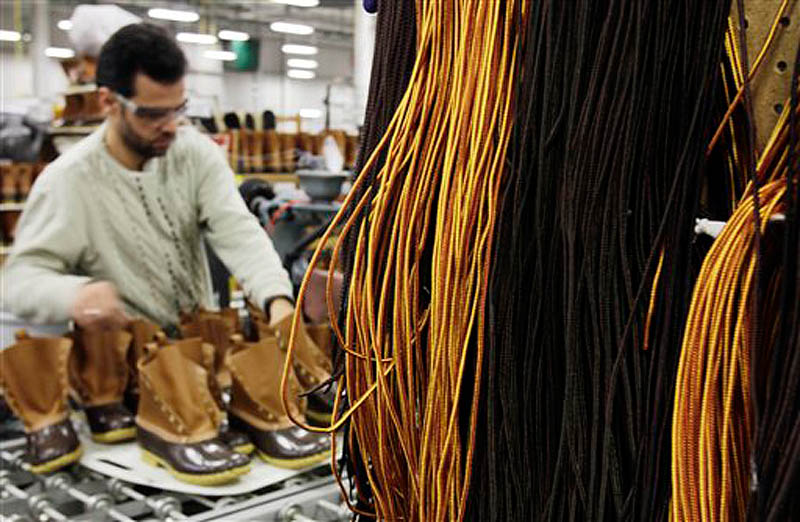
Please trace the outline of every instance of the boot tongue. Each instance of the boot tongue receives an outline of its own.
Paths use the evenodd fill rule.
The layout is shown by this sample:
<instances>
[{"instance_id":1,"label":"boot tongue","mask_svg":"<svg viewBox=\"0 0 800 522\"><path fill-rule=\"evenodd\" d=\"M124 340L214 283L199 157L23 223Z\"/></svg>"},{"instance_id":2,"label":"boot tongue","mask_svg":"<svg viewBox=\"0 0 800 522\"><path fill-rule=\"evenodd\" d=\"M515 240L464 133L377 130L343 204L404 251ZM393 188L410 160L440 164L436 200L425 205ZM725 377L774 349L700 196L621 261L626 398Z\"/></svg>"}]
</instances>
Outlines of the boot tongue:
<instances>
[{"instance_id":1,"label":"boot tongue","mask_svg":"<svg viewBox=\"0 0 800 522\"><path fill-rule=\"evenodd\" d=\"M216 348L214 366L216 372L225 368L224 362L230 348L230 337L236 333L237 321L230 313L216 313L201 311L192 316L184 319L180 326L181 333L184 338L199 337Z\"/></svg>"},{"instance_id":2,"label":"boot tongue","mask_svg":"<svg viewBox=\"0 0 800 522\"><path fill-rule=\"evenodd\" d=\"M146 351L145 346L149 343L156 342L157 335L162 332L161 328L156 324L143 319L139 319L129 322L128 330L132 336L131 345L127 355L127 360L129 371L129 384L132 385L128 388L138 395L138 376L137 365L140 359L145 355Z\"/></svg>"},{"instance_id":3,"label":"boot tongue","mask_svg":"<svg viewBox=\"0 0 800 522\"><path fill-rule=\"evenodd\" d=\"M227 308L220 310L219 315L233 330L238 332L240 330L239 317L239 313L237 309L230 308Z\"/></svg>"},{"instance_id":4,"label":"boot tongue","mask_svg":"<svg viewBox=\"0 0 800 522\"><path fill-rule=\"evenodd\" d=\"M264 408L277 417L284 417L285 413L282 402L280 386L286 355L277 345L275 338L267 338L255 343L239 343L234 350L229 360L229 364L234 382L231 409L233 410L238 402L237 394L242 391L255 403ZM300 412L299 388L294 374L290 372L289 397L293 412ZM253 415L258 415L258 412L249 412Z\"/></svg>"},{"instance_id":5,"label":"boot tongue","mask_svg":"<svg viewBox=\"0 0 800 522\"><path fill-rule=\"evenodd\" d=\"M135 358L134 361L138 361L138 359L144 352L144 346L148 343L155 342L156 334L161 331L160 327L154 323L140 319L130 322L129 331L132 335L132 351Z\"/></svg>"},{"instance_id":6,"label":"boot tongue","mask_svg":"<svg viewBox=\"0 0 800 522\"><path fill-rule=\"evenodd\" d=\"M208 371L213 371L213 356L213 347L208 344L200 337L194 337L172 342L181 352L186 358L203 367Z\"/></svg>"},{"instance_id":7,"label":"boot tongue","mask_svg":"<svg viewBox=\"0 0 800 522\"><path fill-rule=\"evenodd\" d=\"M215 355L216 351L214 347L198 337L176 341L173 343L178 347L185 357L203 368L206 372L208 389L220 409L224 408L224 404L221 387L216 377L221 365L215 361Z\"/></svg>"},{"instance_id":8,"label":"boot tongue","mask_svg":"<svg viewBox=\"0 0 800 522\"><path fill-rule=\"evenodd\" d=\"M227 342L228 338L239 329L238 318L238 312L234 309L227 308L217 312L206 311L202 309L192 314L184 314L181 318L180 330L185 337L199 336L208 342Z\"/></svg>"},{"instance_id":9,"label":"boot tongue","mask_svg":"<svg viewBox=\"0 0 800 522\"><path fill-rule=\"evenodd\" d=\"M199 336L205 341L210 343L222 349L228 347L230 336L235 333L234 327L228 321L221 317L212 316L210 317L204 317L186 325L186 332L192 332L192 336ZM184 334L185 338L189 336Z\"/></svg>"},{"instance_id":10,"label":"boot tongue","mask_svg":"<svg viewBox=\"0 0 800 522\"><path fill-rule=\"evenodd\" d=\"M73 333L74 343L69 365L71 383L87 405L98 405L121 401L128 380L127 353L133 335L123 330L110 331L78 329Z\"/></svg>"}]
</instances>

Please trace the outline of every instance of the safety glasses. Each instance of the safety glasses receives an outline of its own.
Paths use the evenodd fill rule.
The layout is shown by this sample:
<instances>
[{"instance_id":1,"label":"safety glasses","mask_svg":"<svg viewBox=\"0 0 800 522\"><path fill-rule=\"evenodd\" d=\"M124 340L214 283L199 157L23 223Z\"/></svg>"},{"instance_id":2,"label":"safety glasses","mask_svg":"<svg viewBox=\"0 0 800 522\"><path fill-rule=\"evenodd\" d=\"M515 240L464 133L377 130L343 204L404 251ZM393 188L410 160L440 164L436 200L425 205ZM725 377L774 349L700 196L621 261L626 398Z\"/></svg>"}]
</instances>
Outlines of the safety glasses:
<instances>
[{"instance_id":1,"label":"safety glasses","mask_svg":"<svg viewBox=\"0 0 800 522\"><path fill-rule=\"evenodd\" d=\"M149 125L156 126L161 125L177 118L181 118L186 115L188 104L188 100L184 100L179 106L172 108L150 107L140 106L131 100L115 92L116 99L131 113L145 123Z\"/></svg>"}]
</instances>

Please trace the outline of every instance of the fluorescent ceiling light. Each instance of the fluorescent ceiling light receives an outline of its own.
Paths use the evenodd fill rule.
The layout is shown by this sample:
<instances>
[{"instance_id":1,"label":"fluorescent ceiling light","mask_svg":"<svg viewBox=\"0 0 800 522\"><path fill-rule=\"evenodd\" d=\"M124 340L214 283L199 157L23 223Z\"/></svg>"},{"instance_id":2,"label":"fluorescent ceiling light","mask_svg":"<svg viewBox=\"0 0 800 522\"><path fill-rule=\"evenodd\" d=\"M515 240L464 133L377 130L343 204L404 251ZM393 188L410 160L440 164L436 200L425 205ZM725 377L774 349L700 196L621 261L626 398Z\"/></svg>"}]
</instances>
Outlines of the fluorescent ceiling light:
<instances>
[{"instance_id":1,"label":"fluorescent ceiling light","mask_svg":"<svg viewBox=\"0 0 800 522\"><path fill-rule=\"evenodd\" d=\"M225 61L232 61L236 60L237 56L235 52L230 51L216 50L207 50L203 53L206 58Z\"/></svg>"},{"instance_id":2,"label":"fluorescent ceiling light","mask_svg":"<svg viewBox=\"0 0 800 522\"><path fill-rule=\"evenodd\" d=\"M291 58L287 60L287 65L289 68L314 69L318 67L318 63L316 60L296 58Z\"/></svg>"},{"instance_id":3,"label":"fluorescent ceiling light","mask_svg":"<svg viewBox=\"0 0 800 522\"><path fill-rule=\"evenodd\" d=\"M293 44L284 44L281 49L283 53L287 54L308 55L316 55L318 51L318 48L314 46L303 45Z\"/></svg>"},{"instance_id":4,"label":"fluorescent ceiling light","mask_svg":"<svg viewBox=\"0 0 800 522\"><path fill-rule=\"evenodd\" d=\"M323 114L321 110L317 109L304 108L300 110L300 114L301 118L314 119L321 118Z\"/></svg>"},{"instance_id":5,"label":"fluorescent ceiling light","mask_svg":"<svg viewBox=\"0 0 800 522\"><path fill-rule=\"evenodd\" d=\"M64 19L59 21L58 20L57 27L62 30L67 31L68 31L72 29L72 23L70 20Z\"/></svg>"},{"instance_id":6,"label":"fluorescent ceiling light","mask_svg":"<svg viewBox=\"0 0 800 522\"><path fill-rule=\"evenodd\" d=\"M15 31L4 30L0 30L0 41L8 41L15 42L21 40L21 35L19 32Z\"/></svg>"},{"instance_id":7,"label":"fluorescent ceiling light","mask_svg":"<svg viewBox=\"0 0 800 522\"><path fill-rule=\"evenodd\" d=\"M49 57L54 58L64 58L62 59L70 58L74 58L75 54L74 50L67 48L54 47L50 47L44 50L44 54Z\"/></svg>"},{"instance_id":8,"label":"fluorescent ceiling light","mask_svg":"<svg viewBox=\"0 0 800 522\"><path fill-rule=\"evenodd\" d=\"M291 69L287 71L287 77L295 79L312 79L316 76L314 72L309 70L295 69Z\"/></svg>"},{"instance_id":9,"label":"fluorescent ceiling light","mask_svg":"<svg viewBox=\"0 0 800 522\"><path fill-rule=\"evenodd\" d=\"M314 32L314 28L308 25L286 22L274 22L270 24L270 29L275 32L302 35L309 35Z\"/></svg>"},{"instance_id":10,"label":"fluorescent ceiling light","mask_svg":"<svg viewBox=\"0 0 800 522\"><path fill-rule=\"evenodd\" d=\"M249 40L250 36L248 33L238 31L228 30L220 30L217 35L219 39L233 41L245 41Z\"/></svg>"},{"instance_id":11,"label":"fluorescent ceiling light","mask_svg":"<svg viewBox=\"0 0 800 522\"><path fill-rule=\"evenodd\" d=\"M148 10L148 15L150 18L182 22L194 22L198 21L200 17L198 13L190 11L175 10L159 8L153 8Z\"/></svg>"},{"instance_id":12,"label":"fluorescent ceiling light","mask_svg":"<svg viewBox=\"0 0 800 522\"><path fill-rule=\"evenodd\" d=\"M208 34L196 33L185 32L181 32L176 35L176 39L181 42L186 43L209 45L215 44L218 40L216 36Z\"/></svg>"},{"instance_id":13,"label":"fluorescent ceiling light","mask_svg":"<svg viewBox=\"0 0 800 522\"><path fill-rule=\"evenodd\" d=\"M319 0L273 0L273 3L281 4L300 7L315 7L319 5Z\"/></svg>"}]
</instances>

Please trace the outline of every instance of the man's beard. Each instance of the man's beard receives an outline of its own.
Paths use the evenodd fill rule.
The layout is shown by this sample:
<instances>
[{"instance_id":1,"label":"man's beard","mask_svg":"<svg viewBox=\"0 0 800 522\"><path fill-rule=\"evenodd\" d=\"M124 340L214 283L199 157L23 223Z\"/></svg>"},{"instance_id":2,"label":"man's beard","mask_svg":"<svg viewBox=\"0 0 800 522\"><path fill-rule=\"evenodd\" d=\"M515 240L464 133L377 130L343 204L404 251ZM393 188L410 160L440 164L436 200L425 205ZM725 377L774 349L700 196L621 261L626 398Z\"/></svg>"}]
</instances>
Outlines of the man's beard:
<instances>
[{"instance_id":1,"label":"man's beard","mask_svg":"<svg viewBox=\"0 0 800 522\"><path fill-rule=\"evenodd\" d=\"M120 134L125 145L145 160L151 158L165 155L168 149L169 145L165 147L158 147L154 146L153 142L145 139L138 135L134 129L130 126L123 115L120 121ZM170 134L163 133L157 140L165 136L174 137Z\"/></svg>"}]
</instances>

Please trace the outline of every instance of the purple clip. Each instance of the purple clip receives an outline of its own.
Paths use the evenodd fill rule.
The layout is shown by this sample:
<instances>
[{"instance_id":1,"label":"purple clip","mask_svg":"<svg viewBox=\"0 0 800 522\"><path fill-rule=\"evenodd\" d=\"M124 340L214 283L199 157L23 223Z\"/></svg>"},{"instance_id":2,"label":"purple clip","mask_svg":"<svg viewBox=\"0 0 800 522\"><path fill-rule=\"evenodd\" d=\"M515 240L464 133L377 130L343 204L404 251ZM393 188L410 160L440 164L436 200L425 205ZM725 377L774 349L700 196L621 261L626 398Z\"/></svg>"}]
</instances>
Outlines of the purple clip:
<instances>
[{"instance_id":1,"label":"purple clip","mask_svg":"<svg viewBox=\"0 0 800 522\"><path fill-rule=\"evenodd\" d=\"M363 6L366 12L371 14L375 14L377 12L378 8L378 0L363 0Z\"/></svg>"}]
</instances>

